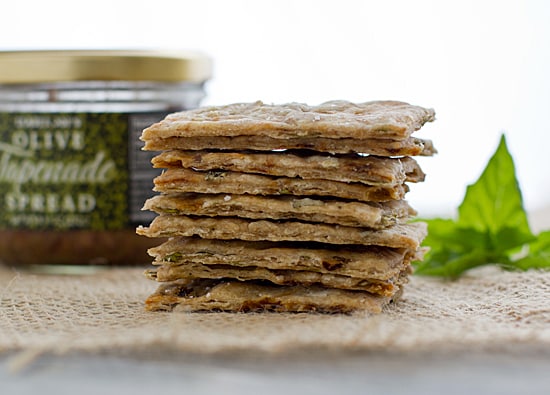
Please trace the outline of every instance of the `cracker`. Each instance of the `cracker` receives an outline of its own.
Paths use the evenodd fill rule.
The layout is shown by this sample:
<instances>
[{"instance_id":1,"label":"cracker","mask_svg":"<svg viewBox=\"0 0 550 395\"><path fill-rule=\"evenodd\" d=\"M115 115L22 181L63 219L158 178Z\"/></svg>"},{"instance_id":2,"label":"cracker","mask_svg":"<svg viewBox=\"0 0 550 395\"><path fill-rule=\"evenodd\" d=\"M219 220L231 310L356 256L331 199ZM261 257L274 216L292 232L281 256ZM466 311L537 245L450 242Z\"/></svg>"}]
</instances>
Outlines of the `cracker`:
<instances>
[{"instance_id":1,"label":"cracker","mask_svg":"<svg viewBox=\"0 0 550 395\"><path fill-rule=\"evenodd\" d=\"M427 227L425 223L419 222L394 226L386 229L376 230L365 228L349 227L333 225L305 223L297 221L290 221L247 220L238 218L222 217L215 218L168 215L163 214L156 217L148 227L141 226L136 229L138 234L150 237L196 236L209 239L217 239L226 240L237 239L249 241L310 241L333 244L346 244L375 245L416 250L427 233Z\"/></svg>"},{"instance_id":2,"label":"cracker","mask_svg":"<svg viewBox=\"0 0 550 395\"><path fill-rule=\"evenodd\" d=\"M299 286L279 286L265 282L249 281L198 279L194 280L179 280L159 286L156 292L147 298L145 305L148 311L181 311L185 312L200 311L256 312L264 311L285 312L293 312L350 313L356 311L361 311L373 313L380 313L385 305L399 298L401 291L396 292L392 297L375 295L362 291L354 291L314 286L307 287Z\"/></svg>"},{"instance_id":3,"label":"cracker","mask_svg":"<svg viewBox=\"0 0 550 395\"><path fill-rule=\"evenodd\" d=\"M153 265L182 265L192 262L199 262L205 265L226 265L238 267L246 267L252 265L277 270L304 270L348 276L386 280L396 275L403 270L404 265L408 265L412 260L423 260L424 248L417 251L374 246L342 246L316 243L266 242L252 242L236 240L216 240L195 238L175 237L147 251L154 259Z\"/></svg>"},{"instance_id":4,"label":"cracker","mask_svg":"<svg viewBox=\"0 0 550 395\"><path fill-rule=\"evenodd\" d=\"M162 213L181 215L214 216L233 216L254 219L296 219L311 222L318 222L362 227L383 228L405 222L416 213L405 200L380 203L369 202L369 203L292 197L293 196L267 197L250 195L220 194L181 194L159 195L147 200L144 205L144 209Z\"/></svg>"},{"instance_id":5,"label":"cracker","mask_svg":"<svg viewBox=\"0 0 550 395\"><path fill-rule=\"evenodd\" d=\"M300 178L279 177L224 171L217 171L199 172L188 169L168 169L155 179L154 191L167 193L186 192L217 194L285 195L306 196L325 196L362 201L386 201L403 199L408 191L408 186L404 184L374 186L357 183L349 183L326 180L304 180Z\"/></svg>"},{"instance_id":6,"label":"cracker","mask_svg":"<svg viewBox=\"0 0 550 395\"><path fill-rule=\"evenodd\" d=\"M221 106L204 107L188 111L170 114L163 120L144 130L141 139L147 141L156 138L203 136L225 136L262 135L274 138L312 137L365 139L372 138L402 140L407 138L426 123L435 120L435 114L433 110L396 101L376 101L361 103L353 103L346 101L329 101L317 106L311 106L300 103L292 103L280 105L269 105L259 101L252 103L239 103Z\"/></svg>"},{"instance_id":7,"label":"cracker","mask_svg":"<svg viewBox=\"0 0 550 395\"><path fill-rule=\"evenodd\" d=\"M316 137L309 137L286 139L279 139L260 135L258 136L238 136L228 137L220 136L212 137L208 136L196 137L178 137L156 138L147 140L144 146L145 150L159 151L175 149L182 150L256 150L261 151L284 150L309 150L337 154L358 153L382 156L431 156L437 153L432 141L411 137L401 141L384 139L354 139L346 138L340 139Z\"/></svg>"},{"instance_id":8,"label":"cracker","mask_svg":"<svg viewBox=\"0 0 550 395\"><path fill-rule=\"evenodd\" d=\"M361 278L308 271L282 270L275 270L252 266L238 267L219 265L209 266L198 263L190 262L184 265L168 265L148 270L145 274L151 279L161 282L167 282L182 279L207 278L211 279L228 278L244 281L255 280L265 280L278 285L300 285L304 286L319 285L331 288L366 291L375 294L385 296L392 296L406 281L406 268L402 276L396 276L384 281L375 279Z\"/></svg>"},{"instance_id":9,"label":"cracker","mask_svg":"<svg viewBox=\"0 0 550 395\"><path fill-rule=\"evenodd\" d=\"M317 155L301 155L296 153L282 152L259 153L255 152L226 152L182 151L175 150L163 152L152 159L153 167L162 168L169 168L180 167L203 171L219 170L287 177L298 177L304 179L319 179L343 182L358 182L369 185L394 185L406 182L420 182L424 180L425 175L416 161L412 157L394 158L355 155L341 156Z\"/></svg>"}]
</instances>

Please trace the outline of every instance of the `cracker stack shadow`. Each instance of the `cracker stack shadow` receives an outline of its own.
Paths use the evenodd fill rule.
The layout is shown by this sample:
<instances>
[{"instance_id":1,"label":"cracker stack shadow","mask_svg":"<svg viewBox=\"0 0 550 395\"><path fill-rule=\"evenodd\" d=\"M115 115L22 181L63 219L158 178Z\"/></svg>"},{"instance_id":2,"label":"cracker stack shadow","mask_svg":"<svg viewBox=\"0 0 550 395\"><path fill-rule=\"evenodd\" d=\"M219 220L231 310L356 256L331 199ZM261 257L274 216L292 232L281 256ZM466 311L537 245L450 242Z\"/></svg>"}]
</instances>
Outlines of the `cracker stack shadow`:
<instances>
[{"instance_id":1,"label":"cracker stack shadow","mask_svg":"<svg viewBox=\"0 0 550 395\"><path fill-rule=\"evenodd\" d=\"M412 133L436 118L433 110L394 101L381 101L356 104L343 101L332 101L314 107L303 104L269 105L258 102L203 108L169 115L162 121L144 130L142 137L146 149L163 151L153 159L153 166L166 170L153 181L158 195L147 201L144 208L159 213L149 226L138 228L137 233L149 237L169 237L168 241L148 251L156 268L146 271L148 277L162 283L145 303L148 310L221 311L291 311L347 312L362 310L375 313L400 296L411 272L411 261L423 259L421 243L426 234L426 224L409 220L417 214L405 199L409 183L423 182L424 174L412 156L431 156L436 152L431 142L414 137Z\"/></svg>"}]
</instances>

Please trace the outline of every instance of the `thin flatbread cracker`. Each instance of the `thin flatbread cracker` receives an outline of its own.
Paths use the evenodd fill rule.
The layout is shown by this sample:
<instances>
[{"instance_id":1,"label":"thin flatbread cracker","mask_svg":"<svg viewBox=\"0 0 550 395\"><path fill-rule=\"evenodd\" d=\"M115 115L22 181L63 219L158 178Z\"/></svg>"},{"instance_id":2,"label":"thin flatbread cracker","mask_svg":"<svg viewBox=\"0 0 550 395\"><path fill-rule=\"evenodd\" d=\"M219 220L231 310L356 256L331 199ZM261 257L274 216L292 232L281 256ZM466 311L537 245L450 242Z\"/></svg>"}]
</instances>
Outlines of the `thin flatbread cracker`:
<instances>
[{"instance_id":1,"label":"thin flatbread cracker","mask_svg":"<svg viewBox=\"0 0 550 395\"><path fill-rule=\"evenodd\" d=\"M227 136L260 135L277 138L315 137L365 139L370 138L402 140L407 138L426 123L435 120L434 110L395 101L376 101L361 103L353 103L346 101L329 101L314 107L300 103L292 103L280 105L269 105L258 101L253 103L237 103L228 105L207 107L170 114L164 120L151 126L143 131L141 139L145 141L156 138L203 136Z\"/></svg>"},{"instance_id":2,"label":"thin flatbread cracker","mask_svg":"<svg viewBox=\"0 0 550 395\"><path fill-rule=\"evenodd\" d=\"M169 168L180 167L203 171L219 170L287 177L298 177L304 179L319 179L343 182L357 182L369 185L394 185L406 182L420 182L424 180L425 175L416 161L411 157L397 158L353 155L345 156L315 155L300 155L288 152L272 152L268 153L246 152L228 152L182 151L174 150L163 152L152 159L153 166L159 168Z\"/></svg>"},{"instance_id":3,"label":"thin flatbread cracker","mask_svg":"<svg viewBox=\"0 0 550 395\"><path fill-rule=\"evenodd\" d=\"M423 260L424 248L417 251L374 246L343 246L313 243L267 242L252 242L237 240L218 240L195 238L175 237L155 247L149 249L148 253L154 258L153 264L158 266L163 265L181 265L191 262L199 262L206 265L225 265L239 267L246 267L251 265L276 270L304 270L348 276L386 280L397 275L407 265L412 261Z\"/></svg>"},{"instance_id":4,"label":"thin flatbread cracker","mask_svg":"<svg viewBox=\"0 0 550 395\"><path fill-rule=\"evenodd\" d=\"M281 270L276 270L253 266L239 267L223 265L206 265L194 262L189 262L182 265L164 265L146 271L146 275L151 279L161 282L172 281L182 279L207 278L211 279L228 278L244 281L253 280L265 280L278 285L301 285L305 286L320 285L331 288L366 291L378 295L391 296L406 282L409 271L406 267L397 275L385 280L346 276L329 273L321 273L313 271Z\"/></svg>"},{"instance_id":5,"label":"thin flatbread cracker","mask_svg":"<svg viewBox=\"0 0 550 395\"><path fill-rule=\"evenodd\" d=\"M251 241L310 241L333 244L377 245L395 248L404 248L416 250L427 233L427 225L422 222L398 225L386 229L376 230L366 228L348 227L334 225L306 223L297 221L284 221L250 220L229 217L224 218L193 217L163 214L156 217L148 227L139 226L136 230L138 234L151 237L198 236L203 238L227 240L236 239Z\"/></svg>"},{"instance_id":6,"label":"thin flatbread cracker","mask_svg":"<svg viewBox=\"0 0 550 395\"><path fill-rule=\"evenodd\" d=\"M261 135L257 136L237 136L229 137L219 136L211 137L207 136L201 137L178 137L158 138L147 140L143 148L145 150L160 151L176 149L181 150L228 150L232 151L253 150L261 151L284 150L308 150L338 154L358 153L382 156L433 156L437 152L431 140L420 139L411 137L400 141L384 139L341 139L313 137L309 137L286 139L279 139Z\"/></svg>"},{"instance_id":7,"label":"thin flatbread cracker","mask_svg":"<svg viewBox=\"0 0 550 395\"><path fill-rule=\"evenodd\" d=\"M180 280L160 285L156 292L147 298L145 306L148 311L172 311L193 312L197 311L256 312L270 311L277 312L288 312L351 313L355 311L362 311L376 314L381 312L384 306L399 298L401 290L397 292L391 297L375 295L362 291L354 291L313 286L308 287L298 286L278 286L267 282L226 280L195 279L197 280Z\"/></svg>"},{"instance_id":8,"label":"thin flatbread cracker","mask_svg":"<svg viewBox=\"0 0 550 395\"><path fill-rule=\"evenodd\" d=\"M160 213L165 213L177 215L216 216L231 216L254 219L296 219L311 222L329 223L342 225L375 228L385 228L400 223L404 223L417 213L405 200L380 203L368 202L370 203L292 197L292 196L267 197L250 195L220 194L197 194L180 194L158 195L145 201L144 209Z\"/></svg>"},{"instance_id":9,"label":"thin flatbread cracker","mask_svg":"<svg viewBox=\"0 0 550 395\"><path fill-rule=\"evenodd\" d=\"M189 169L167 169L154 180L154 191L166 193L189 192L215 194L283 195L306 196L325 196L362 201L380 202L403 199L409 190L406 184L372 186L359 183L349 183L326 180L304 180L300 178L279 177L224 171L216 171L200 172Z\"/></svg>"}]
</instances>

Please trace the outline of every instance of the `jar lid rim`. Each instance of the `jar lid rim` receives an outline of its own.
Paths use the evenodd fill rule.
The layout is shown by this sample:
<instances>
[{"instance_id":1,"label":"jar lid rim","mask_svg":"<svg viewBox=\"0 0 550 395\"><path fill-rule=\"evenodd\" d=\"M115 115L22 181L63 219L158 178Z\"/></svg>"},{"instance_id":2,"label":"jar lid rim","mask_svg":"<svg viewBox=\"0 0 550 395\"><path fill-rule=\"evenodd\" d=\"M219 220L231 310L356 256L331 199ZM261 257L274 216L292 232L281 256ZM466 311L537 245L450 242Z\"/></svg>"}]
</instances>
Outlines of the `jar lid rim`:
<instances>
[{"instance_id":1,"label":"jar lid rim","mask_svg":"<svg viewBox=\"0 0 550 395\"><path fill-rule=\"evenodd\" d=\"M195 51L167 50L28 50L21 51L0 51L0 84L15 84L90 80L107 81L119 80L124 81L194 82L203 82L212 77L212 60L202 52Z\"/></svg>"}]
</instances>

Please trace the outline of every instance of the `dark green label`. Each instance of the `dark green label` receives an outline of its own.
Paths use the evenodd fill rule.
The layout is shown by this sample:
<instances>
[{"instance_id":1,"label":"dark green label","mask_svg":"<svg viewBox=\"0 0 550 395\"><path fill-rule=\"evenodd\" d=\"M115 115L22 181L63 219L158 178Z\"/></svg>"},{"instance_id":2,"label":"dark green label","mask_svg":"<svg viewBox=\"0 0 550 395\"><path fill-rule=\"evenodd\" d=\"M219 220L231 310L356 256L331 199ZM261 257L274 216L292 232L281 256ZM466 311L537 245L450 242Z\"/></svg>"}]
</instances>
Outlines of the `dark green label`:
<instances>
[{"instance_id":1,"label":"dark green label","mask_svg":"<svg viewBox=\"0 0 550 395\"><path fill-rule=\"evenodd\" d=\"M133 141L137 140L138 132L130 129L136 115L113 113L0 113L0 227L7 229L70 229L111 230L127 228L131 223L131 211L139 211L139 207L131 207L131 179L145 179L151 176L150 164L139 158L140 144ZM156 120L160 115L146 114L146 119ZM143 204L143 191L140 197L135 197L136 204ZM130 169L130 155L134 167ZM145 174L139 175L139 166ZM152 188L152 177L148 183Z\"/></svg>"}]
</instances>

